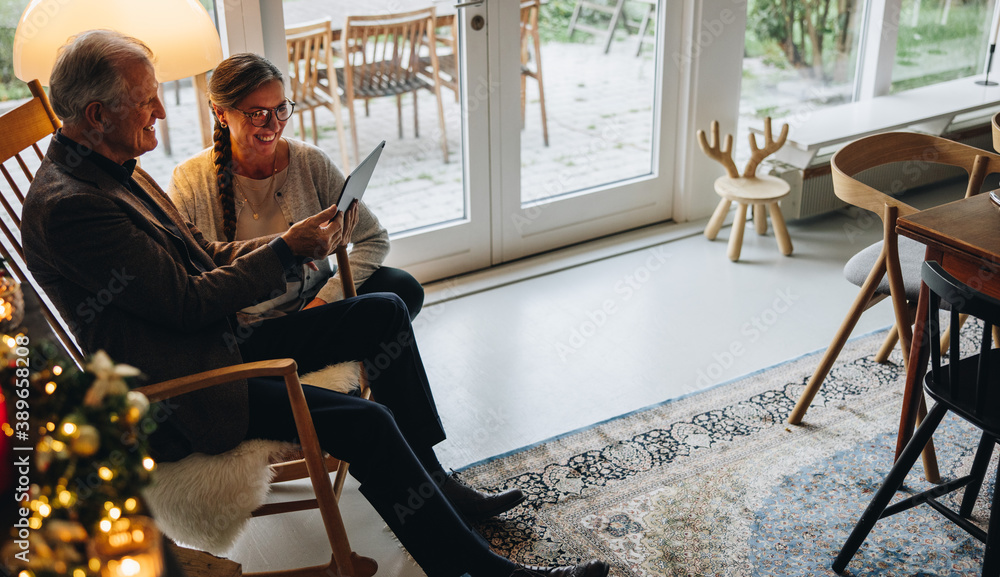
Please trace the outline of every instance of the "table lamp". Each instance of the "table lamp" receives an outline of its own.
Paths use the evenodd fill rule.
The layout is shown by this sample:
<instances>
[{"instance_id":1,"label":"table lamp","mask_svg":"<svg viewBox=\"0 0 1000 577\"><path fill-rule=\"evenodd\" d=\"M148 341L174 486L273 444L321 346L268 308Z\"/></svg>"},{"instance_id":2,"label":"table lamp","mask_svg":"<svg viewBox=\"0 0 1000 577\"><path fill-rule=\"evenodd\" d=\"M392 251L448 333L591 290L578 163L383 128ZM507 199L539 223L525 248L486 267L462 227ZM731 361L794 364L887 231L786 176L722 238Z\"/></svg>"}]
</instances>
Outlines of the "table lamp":
<instances>
[{"instance_id":1,"label":"table lamp","mask_svg":"<svg viewBox=\"0 0 1000 577\"><path fill-rule=\"evenodd\" d=\"M143 41L154 53L157 79L160 83L194 76L214 68L222 59L221 42L212 20L198 0L32 0L26 8L18 23L13 44L13 61L14 75L26 82L36 78L47 87L58 48L65 44L70 37L90 29L112 29Z\"/></svg>"},{"instance_id":2,"label":"table lamp","mask_svg":"<svg viewBox=\"0 0 1000 577\"><path fill-rule=\"evenodd\" d=\"M212 19L198 0L31 0L18 22L13 43L13 66L15 77L27 82L36 78L47 87L58 49L72 36L91 29L111 29L136 38L145 43L153 52L156 78L161 83L195 76L195 93L206 94L205 73L215 67L223 58L221 41ZM211 142L210 117L204 98L198 98L198 118L203 141Z\"/></svg>"}]
</instances>

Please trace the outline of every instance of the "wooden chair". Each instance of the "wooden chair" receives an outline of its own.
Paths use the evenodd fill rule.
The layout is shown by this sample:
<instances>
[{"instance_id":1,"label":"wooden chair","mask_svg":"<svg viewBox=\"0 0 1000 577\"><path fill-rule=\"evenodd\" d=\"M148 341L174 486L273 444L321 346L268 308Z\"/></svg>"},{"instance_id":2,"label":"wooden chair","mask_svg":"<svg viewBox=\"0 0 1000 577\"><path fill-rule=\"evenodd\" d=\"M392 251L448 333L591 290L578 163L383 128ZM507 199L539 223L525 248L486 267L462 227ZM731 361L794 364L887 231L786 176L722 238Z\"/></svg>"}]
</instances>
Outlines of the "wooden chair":
<instances>
[{"instance_id":1,"label":"wooden chair","mask_svg":"<svg viewBox=\"0 0 1000 577\"><path fill-rule=\"evenodd\" d=\"M993 116L991 120L992 130L992 138L993 146L995 151L1000 152L1000 111Z\"/></svg>"},{"instance_id":2,"label":"wooden chair","mask_svg":"<svg viewBox=\"0 0 1000 577\"><path fill-rule=\"evenodd\" d=\"M538 24L540 5L540 0L522 0L520 4L520 23L521 85L521 123L523 129L525 122L526 96L526 78L532 78L537 82L539 97L544 145L549 146L542 70ZM528 65L533 61L534 68Z\"/></svg>"},{"instance_id":3,"label":"wooden chair","mask_svg":"<svg viewBox=\"0 0 1000 577\"><path fill-rule=\"evenodd\" d=\"M578 0L571 17L568 27L568 33L570 37L578 30L586 32L596 36L604 35L604 54L608 53L615 33L619 26L625 29L626 33L639 29L640 23L629 21L624 10L626 0L613 0L611 4L587 0ZM585 8L591 16L599 13L609 15L608 25L606 29L579 22Z\"/></svg>"},{"instance_id":4,"label":"wooden chair","mask_svg":"<svg viewBox=\"0 0 1000 577\"><path fill-rule=\"evenodd\" d=\"M637 57L641 55L643 45L648 43L656 46L655 32L652 37L647 36L647 32L651 23L655 24L655 17L658 0L640 0L641 3L646 4L646 10L638 28L638 40L636 54Z\"/></svg>"},{"instance_id":5,"label":"wooden chair","mask_svg":"<svg viewBox=\"0 0 1000 577\"><path fill-rule=\"evenodd\" d=\"M458 70L458 22L457 17L453 17L449 25L445 27L435 27L435 37L437 44L438 76L439 83L453 92L456 104L460 99L460 82ZM427 53L420 56L419 60L422 74L433 79L433 69L431 65L430 47L425 38L425 44L427 48ZM446 28L446 33L441 32Z\"/></svg>"},{"instance_id":6,"label":"wooden chair","mask_svg":"<svg viewBox=\"0 0 1000 577\"><path fill-rule=\"evenodd\" d=\"M987 174L1000 172L1000 155L934 136L911 133L884 133L863 138L845 146L831 158L834 193L843 201L879 215L884 225L883 239L855 255L845 268L845 274L851 282L860 286L861 290L788 419L789 424L799 424L863 312L886 297L892 297L896 324L875 359L883 363L898 340L901 344L904 358L908 357L912 332L912 310L916 305L920 284L920 269L925 250L924 245L896 234L896 218L918 212L915 208L858 180L858 175L866 170L895 163L910 168L936 163L961 167L969 175L966 196L977 195ZM933 454L931 449L926 458L931 459Z\"/></svg>"},{"instance_id":7,"label":"wooden chair","mask_svg":"<svg viewBox=\"0 0 1000 577\"><path fill-rule=\"evenodd\" d=\"M305 112L309 112L311 116L313 143L318 145L318 129L316 117L316 108L325 107L333 113L340 144L342 168L346 174L351 168L342 116L340 94L336 76L327 74L333 68L333 40L331 22L330 18L290 27L285 29L289 66L289 82L292 100L296 103L300 138L306 140Z\"/></svg>"},{"instance_id":8,"label":"wooden chair","mask_svg":"<svg viewBox=\"0 0 1000 577\"><path fill-rule=\"evenodd\" d=\"M926 503L986 545L981 575L1000 576L1000 516L997 504L1000 500L1000 493L994 492L987 532L968 520L972 513L995 446L1000 438L1000 414L996 410L1000 397L996 372L1000 363L1000 349L991 349L991 328L1000 325L1000 301L970 288L950 275L935 261L922 264L922 279L931 292L927 323L930 328L920 345L930 349L931 371L926 377L924 387L935 403L908 443L858 522L833 563L833 568L838 574L844 570L878 520ZM949 410L983 431L969 474L889 505L938 425ZM948 365L942 367L939 320L940 304L943 300L950 305L950 330L957 333L960 313L983 319L984 325L976 355L962 358L958 338L952 339ZM964 487L964 494L957 512L941 501L941 497Z\"/></svg>"},{"instance_id":9,"label":"wooden chair","mask_svg":"<svg viewBox=\"0 0 1000 577\"><path fill-rule=\"evenodd\" d=\"M239 379L270 376L283 378L287 386L300 441L302 458L275 465L276 482L309 475L315 494L315 499L263 505L254 516L319 508L332 550L331 562L320 566L253 574L268 577L322 577L330 574L370 577L378 568L374 560L360 556L351 549L337 503L348 465L322 453L304 397L294 361L289 358L226 367L139 388L153 402ZM21 209L24 198L21 188L25 181L32 182L35 166L28 165L44 157L38 142L48 139L60 125L40 84L37 80L28 83L33 99L0 117L0 168L11 190L0 189L0 204L4 206L6 218L0 219L4 237L0 243L0 252L6 260L6 265L22 283L31 285L40 297L42 310L56 336L78 365L83 366L84 355L40 287L33 279L24 262L20 236ZM346 249L339 249L337 256L346 295L352 295L354 290ZM13 158L21 172L12 175L6 165ZM337 477L332 483L327 468L337 469ZM362 391L365 398L371 394L362 378ZM28 149L35 152L27 158L21 156Z\"/></svg>"},{"instance_id":10,"label":"wooden chair","mask_svg":"<svg viewBox=\"0 0 1000 577\"><path fill-rule=\"evenodd\" d=\"M756 169L763 159L778 150L786 141L789 125L784 125L779 138L774 141L771 129L771 120L768 116L765 120L765 148L758 148L755 136L751 133L749 137L752 151L751 157L741 177L732 158L732 135L727 134L724 146L720 140L718 121L713 121L711 125L712 140L710 145L703 130L698 130L697 137L702 151L711 158L721 163L726 168L727 174L717 179L714 184L715 190L721 199L703 234L710 240L715 239L733 202L738 203L728 247L728 257L734 262L739 260L746 220L747 206L753 206L753 219L756 231L762 236L767 230L766 211L770 213L779 248L784 255L791 255L793 248L778 201L790 193L790 185L782 179L768 175L756 175Z\"/></svg>"},{"instance_id":11,"label":"wooden chair","mask_svg":"<svg viewBox=\"0 0 1000 577\"><path fill-rule=\"evenodd\" d=\"M540 0L521 0L520 7L521 103L521 125L523 130L525 123L526 95L526 82L529 77L534 79L538 86L544 145L548 146L547 116L545 105L544 87L542 73L538 24ZM445 48L445 52L437 54L439 66L439 83L453 91L457 102L459 97L459 86L457 53L457 21L453 21L451 36L437 36L438 45ZM421 56L420 62L424 73L430 75L432 69L429 55Z\"/></svg>"},{"instance_id":12,"label":"wooden chair","mask_svg":"<svg viewBox=\"0 0 1000 577\"><path fill-rule=\"evenodd\" d=\"M413 93L415 137L419 137L419 128L417 104L417 91L424 89L433 92L437 101L441 147L445 163L449 162L444 110L441 98L441 85L438 74L440 67L435 49L429 51L431 81L426 80L421 73L420 52L423 45L436 46L435 8L430 8L402 13L361 16L348 16L342 34L344 65L336 70L338 81L343 89L344 98L349 113L355 157L360 159L354 107L355 100L364 100L366 107L370 99L395 95L397 103L399 137L403 137L402 116L402 94Z\"/></svg>"}]
</instances>

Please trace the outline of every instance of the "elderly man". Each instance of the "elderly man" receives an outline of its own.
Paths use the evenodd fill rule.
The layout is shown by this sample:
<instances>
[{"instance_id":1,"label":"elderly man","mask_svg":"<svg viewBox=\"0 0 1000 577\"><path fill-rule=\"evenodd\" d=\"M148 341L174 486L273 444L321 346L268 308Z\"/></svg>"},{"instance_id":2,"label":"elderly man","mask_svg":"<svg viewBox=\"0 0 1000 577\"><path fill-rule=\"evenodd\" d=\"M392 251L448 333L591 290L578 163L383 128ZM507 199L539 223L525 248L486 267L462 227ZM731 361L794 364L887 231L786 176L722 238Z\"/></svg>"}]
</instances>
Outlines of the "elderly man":
<instances>
[{"instance_id":1,"label":"elderly man","mask_svg":"<svg viewBox=\"0 0 1000 577\"><path fill-rule=\"evenodd\" d=\"M164 117L148 48L137 40L109 31L91 31L77 37L61 50L51 76L51 100L65 127L54 137L24 203L22 238L28 265L88 353L104 348L116 361L134 364L156 381L246 361L291 356L305 373L339 361L380 358L379 371L370 380L376 403L306 385L306 395L323 450L350 462L360 489L427 574L489 576L532 575L604 577L609 565L595 560L575 567L522 567L496 555L465 520L503 513L524 499L519 489L489 496L465 486L444 472L431 447L445 437L417 350L405 305L394 294L374 294L301 311L246 334L235 329L235 312L285 290L286 282L306 259L326 257L341 241L342 218L333 207L297 223L280 236L234 243L210 243L178 213L158 185L136 165L136 157L156 147L155 121ZM160 459L174 460L195 452L221 453L252 437L292 441L296 435L289 403L280 382L250 379L181 396L150 442ZM421 508L399 509L413 488L434 489Z\"/></svg>"}]
</instances>

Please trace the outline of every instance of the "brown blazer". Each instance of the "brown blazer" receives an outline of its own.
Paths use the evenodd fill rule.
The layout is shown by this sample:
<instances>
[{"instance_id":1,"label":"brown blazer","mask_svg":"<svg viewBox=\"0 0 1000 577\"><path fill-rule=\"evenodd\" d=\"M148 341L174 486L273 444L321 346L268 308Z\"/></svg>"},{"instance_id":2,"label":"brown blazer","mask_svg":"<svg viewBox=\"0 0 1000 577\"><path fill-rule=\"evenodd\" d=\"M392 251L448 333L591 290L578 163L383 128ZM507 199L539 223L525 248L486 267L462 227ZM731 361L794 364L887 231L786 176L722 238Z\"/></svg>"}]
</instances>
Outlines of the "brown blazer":
<instances>
[{"instance_id":1,"label":"brown blazer","mask_svg":"<svg viewBox=\"0 0 1000 577\"><path fill-rule=\"evenodd\" d=\"M53 139L27 195L23 209L22 240L29 269L70 327L86 354L103 349L117 362L135 365L154 382L242 362L238 346L241 335L229 318L239 310L285 291L284 272L276 252L265 244L273 237L233 243L208 242L193 225L187 224L161 189L143 170L137 168L132 176L177 227L181 235L174 234L133 194L81 154ZM151 440L154 451L161 460L175 460L192 452L219 453L237 446L247 431L248 407L245 384L242 380L164 401L152 414L160 424Z\"/></svg>"}]
</instances>

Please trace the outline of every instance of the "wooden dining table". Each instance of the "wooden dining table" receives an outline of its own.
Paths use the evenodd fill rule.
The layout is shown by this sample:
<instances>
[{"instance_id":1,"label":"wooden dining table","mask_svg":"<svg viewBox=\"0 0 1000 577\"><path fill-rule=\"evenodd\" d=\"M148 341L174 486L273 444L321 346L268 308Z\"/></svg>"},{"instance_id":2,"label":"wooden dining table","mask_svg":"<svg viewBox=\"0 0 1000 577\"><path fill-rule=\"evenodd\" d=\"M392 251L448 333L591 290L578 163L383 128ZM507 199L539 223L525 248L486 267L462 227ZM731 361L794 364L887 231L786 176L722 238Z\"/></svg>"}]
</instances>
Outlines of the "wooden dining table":
<instances>
[{"instance_id":1,"label":"wooden dining table","mask_svg":"<svg viewBox=\"0 0 1000 577\"><path fill-rule=\"evenodd\" d=\"M984 192L974 196L942 205L900 218L897 222L897 233L927 245L925 260L937 261L947 271L959 280L988 295L1000 299L1000 207L991 200L989 193ZM913 433L923 390L921 384L926 373L930 348L921 346L925 334L929 304L929 289L922 283L920 291L911 347L906 368L906 377L896 450L897 458ZM929 442L924 454L925 477L931 482L941 482L932 446Z\"/></svg>"}]
</instances>

